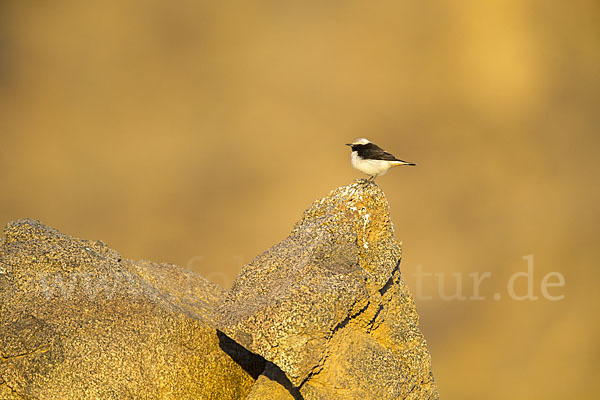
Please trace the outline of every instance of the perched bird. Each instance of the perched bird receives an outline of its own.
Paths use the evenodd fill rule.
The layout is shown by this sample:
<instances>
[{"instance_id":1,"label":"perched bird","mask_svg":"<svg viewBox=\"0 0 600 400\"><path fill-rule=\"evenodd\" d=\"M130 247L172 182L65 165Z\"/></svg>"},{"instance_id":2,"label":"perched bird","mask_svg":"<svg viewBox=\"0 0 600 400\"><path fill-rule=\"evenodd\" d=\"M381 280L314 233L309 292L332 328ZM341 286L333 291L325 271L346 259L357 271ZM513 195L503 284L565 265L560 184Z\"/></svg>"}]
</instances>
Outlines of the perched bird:
<instances>
[{"instance_id":1,"label":"perched bird","mask_svg":"<svg viewBox=\"0 0 600 400\"><path fill-rule=\"evenodd\" d=\"M352 151L351 156L351 163L354 168L366 174L371 176L370 181L373 181L377 176L385 174L392 166L405 165L415 166L417 164L399 160L393 155L387 152L364 138L358 138L352 143L346 145L351 147Z\"/></svg>"}]
</instances>

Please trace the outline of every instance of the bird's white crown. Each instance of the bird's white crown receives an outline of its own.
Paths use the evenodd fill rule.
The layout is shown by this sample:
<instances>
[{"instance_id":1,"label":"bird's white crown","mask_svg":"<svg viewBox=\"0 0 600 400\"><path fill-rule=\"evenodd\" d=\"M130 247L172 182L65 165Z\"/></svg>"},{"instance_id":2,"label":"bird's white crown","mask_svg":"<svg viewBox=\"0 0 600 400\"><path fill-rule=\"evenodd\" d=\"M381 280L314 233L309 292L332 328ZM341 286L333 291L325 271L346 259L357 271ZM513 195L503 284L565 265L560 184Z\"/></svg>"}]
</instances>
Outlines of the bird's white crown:
<instances>
[{"instance_id":1,"label":"bird's white crown","mask_svg":"<svg viewBox=\"0 0 600 400\"><path fill-rule=\"evenodd\" d=\"M364 138L356 138L352 144L353 145L363 145L371 143L368 139Z\"/></svg>"}]
</instances>

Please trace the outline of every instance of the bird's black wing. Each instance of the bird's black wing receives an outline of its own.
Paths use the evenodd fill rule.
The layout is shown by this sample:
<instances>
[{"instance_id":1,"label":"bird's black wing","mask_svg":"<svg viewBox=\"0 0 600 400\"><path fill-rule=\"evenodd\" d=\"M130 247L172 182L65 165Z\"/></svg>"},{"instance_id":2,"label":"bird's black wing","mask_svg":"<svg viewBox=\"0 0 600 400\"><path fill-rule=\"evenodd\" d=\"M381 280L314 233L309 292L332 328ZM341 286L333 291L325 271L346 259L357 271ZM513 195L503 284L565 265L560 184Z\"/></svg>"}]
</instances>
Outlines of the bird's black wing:
<instances>
[{"instance_id":1,"label":"bird's black wing","mask_svg":"<svg viewBox=\"0 0 600 400\"><path fill-rule=\"evenodd\" d=\"M357 152L360 157L364 159L382 160L387 161L403 161L398 159L393 155L385 151L378 146L372 143L367 143L369 144L361 145L357 150Z\"/></svg>"}]
</instances>

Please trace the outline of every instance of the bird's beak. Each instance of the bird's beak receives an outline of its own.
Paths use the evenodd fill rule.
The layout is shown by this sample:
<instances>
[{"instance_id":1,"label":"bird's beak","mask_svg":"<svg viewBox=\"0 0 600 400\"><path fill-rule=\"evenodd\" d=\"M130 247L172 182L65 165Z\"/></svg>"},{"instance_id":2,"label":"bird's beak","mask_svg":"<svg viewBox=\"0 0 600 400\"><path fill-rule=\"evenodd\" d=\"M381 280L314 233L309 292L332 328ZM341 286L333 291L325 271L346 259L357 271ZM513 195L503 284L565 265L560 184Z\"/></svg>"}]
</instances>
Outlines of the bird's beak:
<instances>
[{"instance_id":1,"label":"bird's beak","mask_svg":"<svg viewBox=\"0 0 600 400\"><path fill-rule=\"evenodd\" d=\"M352 144L346 144L344 145L352 147Z\"/></svg>"}]
</instances>

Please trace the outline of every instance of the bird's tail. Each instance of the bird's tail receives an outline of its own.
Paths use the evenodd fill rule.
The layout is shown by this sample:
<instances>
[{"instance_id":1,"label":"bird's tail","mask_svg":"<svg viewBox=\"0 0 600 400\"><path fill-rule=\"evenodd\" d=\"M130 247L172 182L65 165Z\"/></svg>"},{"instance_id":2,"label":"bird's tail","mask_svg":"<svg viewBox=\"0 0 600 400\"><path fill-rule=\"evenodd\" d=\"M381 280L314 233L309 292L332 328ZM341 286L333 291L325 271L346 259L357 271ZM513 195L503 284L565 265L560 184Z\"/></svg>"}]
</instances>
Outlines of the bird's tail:
<instances>
[{"instance_id":1,"label":"bird's tail","mask_svg":"<svg viewBox=\"0 0 600 400\"><path fill-rule=\"evenodd\" d=\"M402 165L415 166L418 164L414 163L408 162L400 160L397 160L392 162L392 164L395 166Z\"/></svg>"}]
</instances>

